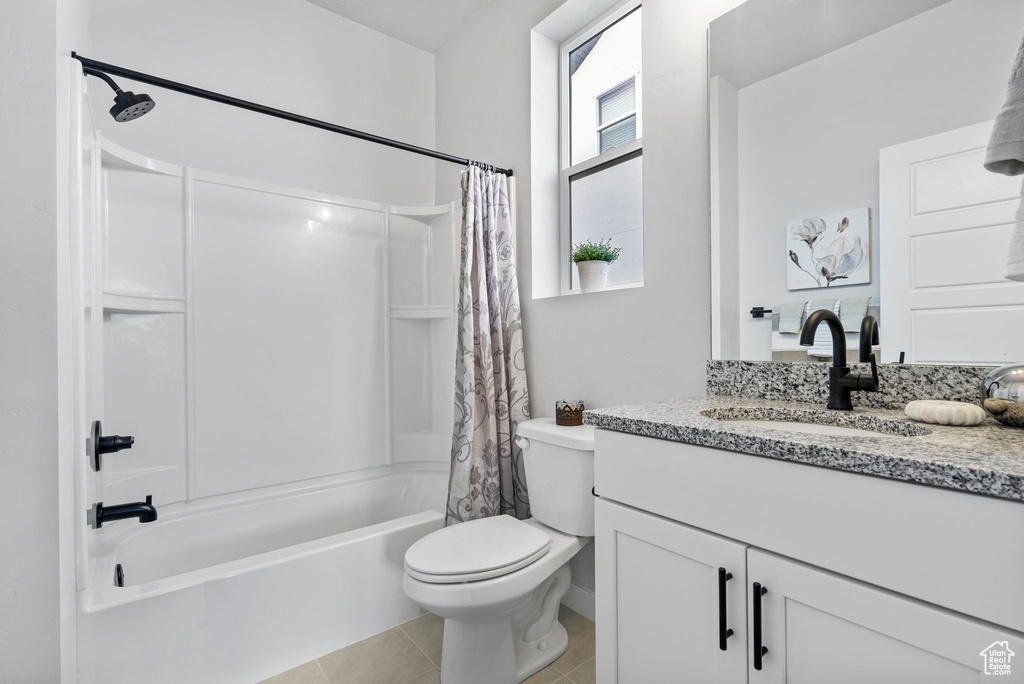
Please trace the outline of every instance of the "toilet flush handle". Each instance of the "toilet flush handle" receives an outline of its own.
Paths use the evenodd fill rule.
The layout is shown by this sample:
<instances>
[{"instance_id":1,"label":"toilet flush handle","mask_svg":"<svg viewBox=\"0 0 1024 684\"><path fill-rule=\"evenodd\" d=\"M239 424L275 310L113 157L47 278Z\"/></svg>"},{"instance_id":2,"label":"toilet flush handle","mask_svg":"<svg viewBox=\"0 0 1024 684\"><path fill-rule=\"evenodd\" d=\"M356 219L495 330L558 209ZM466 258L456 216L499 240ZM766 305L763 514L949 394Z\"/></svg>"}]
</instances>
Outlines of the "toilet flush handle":
<instances>
[{"instance_id":1,"label":"toilet flush handle","mask_svg":"<svg viewBox=\"0 0 1024 684\"><path fill-rule=\"evenodd\" d=\"M519 447L523 450L528 450L530 447L530 441L528 438L521 436L517 436L516 441Z\"/></svg>"}]
</instances>

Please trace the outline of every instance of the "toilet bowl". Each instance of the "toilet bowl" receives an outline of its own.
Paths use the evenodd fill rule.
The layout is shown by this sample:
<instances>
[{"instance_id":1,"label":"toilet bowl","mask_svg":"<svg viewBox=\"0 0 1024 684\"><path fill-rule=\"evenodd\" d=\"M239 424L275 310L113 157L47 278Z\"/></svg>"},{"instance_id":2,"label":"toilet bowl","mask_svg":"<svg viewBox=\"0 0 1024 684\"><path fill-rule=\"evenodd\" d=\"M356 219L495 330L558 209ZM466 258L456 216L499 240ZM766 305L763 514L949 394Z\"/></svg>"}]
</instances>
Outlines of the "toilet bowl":
<instances>
[{"instance_id":1,"label":"toilet bowl","mask_svg":"<svg viewBox=\"0 0 1024 684\"><path fill-rule=\"evenodd\" d=\"M558 607L570 584L569 560L590 540L594 533L593 482L593 428L589 426L559 427L550 419L536 419L519 424L516 437L523 451L532 518L521 521L505 515L466 522L439 530L414 543L406 553L403 587L407 595L425 609L445 619L440 681L444 684L518 684L558 658L568 646L567 632L557 619Z\"/></svg>"}]
</instances>

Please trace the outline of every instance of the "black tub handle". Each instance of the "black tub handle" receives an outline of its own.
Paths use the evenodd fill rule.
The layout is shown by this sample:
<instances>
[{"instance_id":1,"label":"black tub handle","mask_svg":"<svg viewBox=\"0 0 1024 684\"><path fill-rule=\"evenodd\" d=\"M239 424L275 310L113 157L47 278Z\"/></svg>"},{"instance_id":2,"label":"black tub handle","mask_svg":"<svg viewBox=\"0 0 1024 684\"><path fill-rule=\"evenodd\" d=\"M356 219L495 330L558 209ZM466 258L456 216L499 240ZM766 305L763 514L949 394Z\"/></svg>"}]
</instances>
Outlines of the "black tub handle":
<instances>
[{"instance_id":1,"label":"black tub handle","mask_svg":"<svg viewBox=\"0 0 1024 684\"><path fill-rule=\"evenodd\" d=\"M134 443L134 436L103 435L101 422L97 420L91 424L90 436L87 440L87 452L93 471L101 471L103 455L113 453L126 449L131 449Z\"/></svg>"}]
</instances>

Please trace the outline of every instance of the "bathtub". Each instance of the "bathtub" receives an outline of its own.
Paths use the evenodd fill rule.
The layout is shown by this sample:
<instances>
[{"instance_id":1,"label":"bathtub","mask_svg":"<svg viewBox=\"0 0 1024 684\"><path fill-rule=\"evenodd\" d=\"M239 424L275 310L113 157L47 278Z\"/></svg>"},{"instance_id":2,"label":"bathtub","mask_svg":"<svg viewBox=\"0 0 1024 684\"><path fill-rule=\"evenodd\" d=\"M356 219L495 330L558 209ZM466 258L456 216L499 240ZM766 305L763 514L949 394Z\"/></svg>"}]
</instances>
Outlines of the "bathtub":
<instances>
[{"instance_id":1,"label":"bathtub","mask_svg":"<svg viewBox=\"0 0 1024 684\"><path fill-rule=\"evenodd\" d=\"M78 652L80 684L209 684L253 683L410 620L423 612L401 590L405 549L423 536L443 526L448 469L444 463L409 463L368 470L310 484L279 487L243 500L228 497L168 506L157 522L142 526L132 519L106 525L91 563L89 587L79 592ZM124 587L114 586L115 565L123 565Z\"/></svg>"}]
</instances>

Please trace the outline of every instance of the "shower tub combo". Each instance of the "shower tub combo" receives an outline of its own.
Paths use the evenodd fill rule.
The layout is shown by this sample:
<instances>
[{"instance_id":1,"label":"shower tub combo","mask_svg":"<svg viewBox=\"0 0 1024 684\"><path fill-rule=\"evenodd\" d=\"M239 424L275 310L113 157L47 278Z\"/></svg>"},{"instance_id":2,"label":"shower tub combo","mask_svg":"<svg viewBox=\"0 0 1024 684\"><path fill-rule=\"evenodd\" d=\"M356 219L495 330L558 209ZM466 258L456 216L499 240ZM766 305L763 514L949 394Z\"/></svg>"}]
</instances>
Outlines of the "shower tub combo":
<instances>
[{"instance_id":1,"label":"shower tub combo","mask_svg":"<svg viewBox=\"0 0 1024 684\"><path fill-rule=\"evenodd\" d=\"M84 99L77 120L79 149L71 238L75 352L75 443L85 445L92 421L136 439L133 448L106 456L97 472L83 454L75 467L78 680L83 684L251 684L412 619L423 611L402 592L404 553L411 544L444 524L452 418L454 365L455 206L392 206L189 168L151 159L108 141L95 129ZM92 528L87 511L144 499L151 494L157 521L120 520Z\"/></svg>"}]
</instances>

